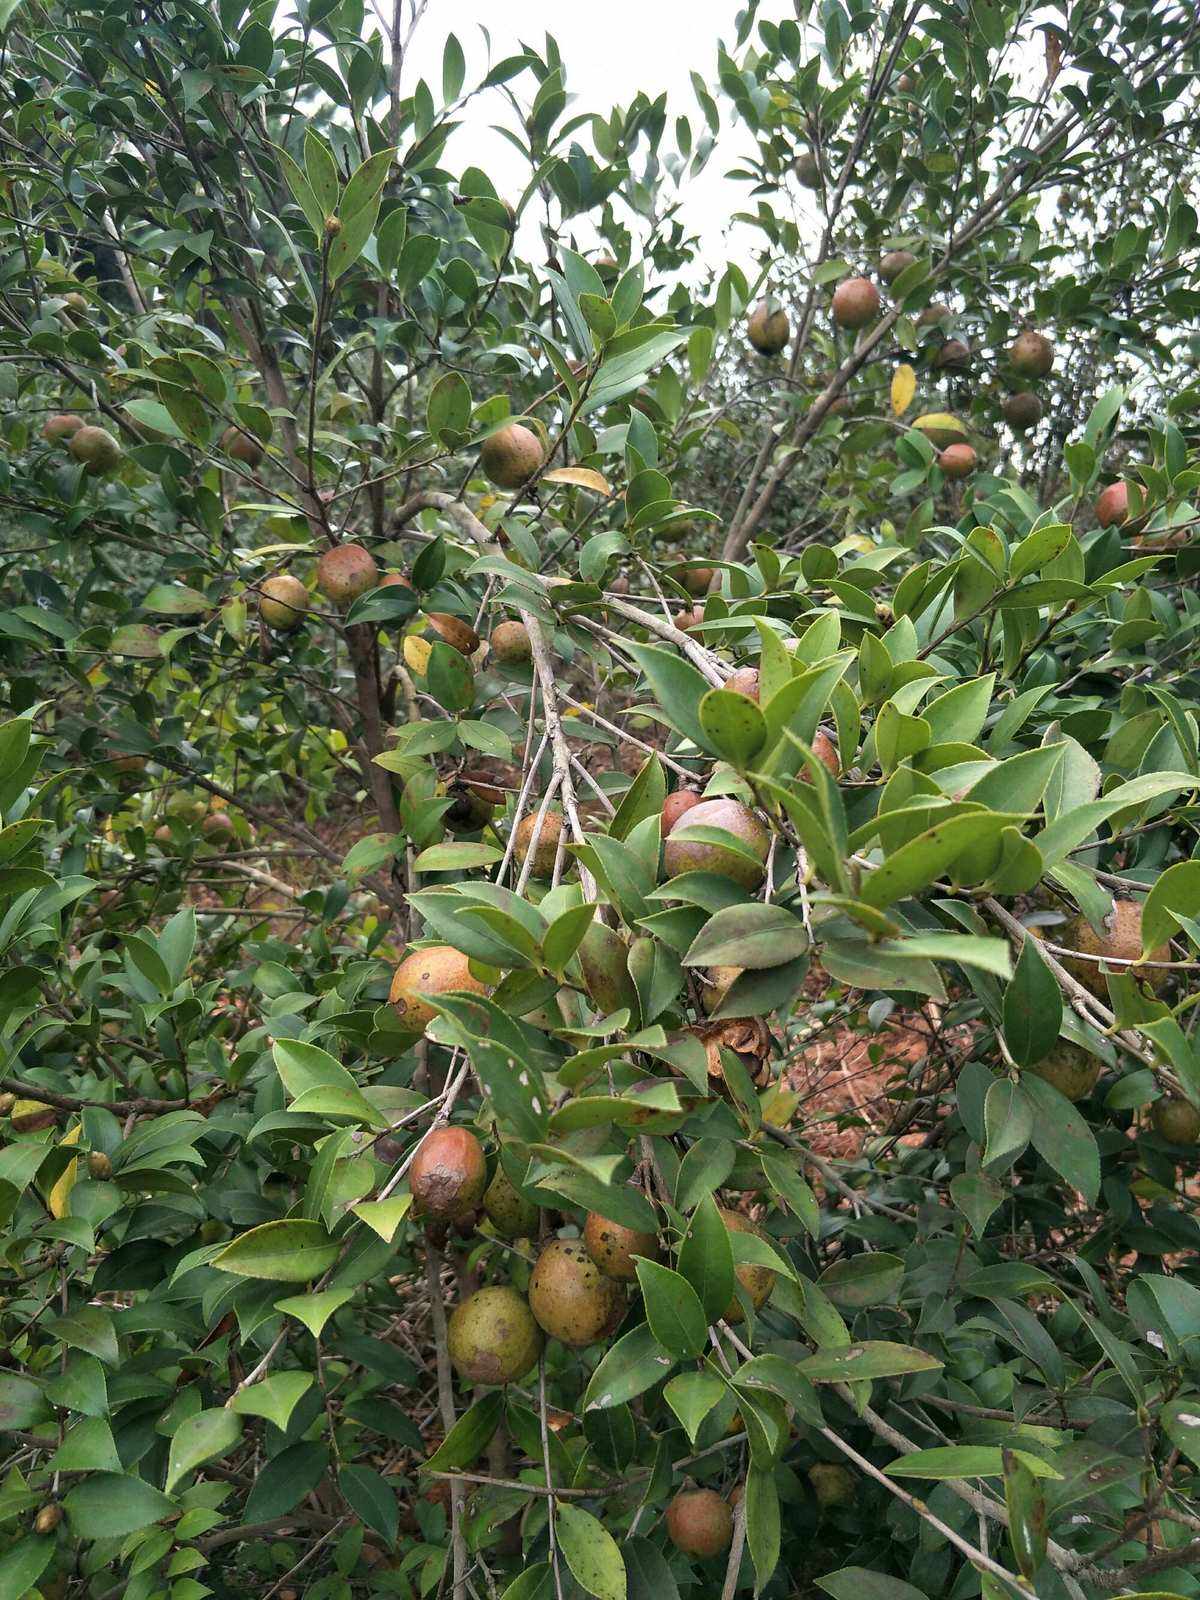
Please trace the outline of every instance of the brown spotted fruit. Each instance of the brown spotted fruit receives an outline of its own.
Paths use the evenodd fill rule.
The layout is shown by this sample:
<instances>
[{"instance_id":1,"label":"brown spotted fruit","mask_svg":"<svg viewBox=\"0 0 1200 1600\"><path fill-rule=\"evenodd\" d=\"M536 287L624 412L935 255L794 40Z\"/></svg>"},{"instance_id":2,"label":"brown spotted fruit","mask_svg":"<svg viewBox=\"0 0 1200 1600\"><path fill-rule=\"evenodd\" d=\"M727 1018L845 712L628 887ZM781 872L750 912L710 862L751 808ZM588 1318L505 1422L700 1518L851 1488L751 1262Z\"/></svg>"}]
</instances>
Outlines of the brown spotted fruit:
<instances>
[{"instance_id":1,"label":"brown spotted fruit","mask_svg":"<svg viewBox=\"0 0 1200 1600\"><path fill-rule=\"evenodd\" d=\"M741 694L756 702L760 700L760 673L758 669L746 666L735 670L725 682L724 687L729 692Z\"/></svg>"},{"instance_id":2,"label":"brown spotted fruit","mask_svg":"<svg viewBox=\"0 0 1200 1600\"><path fill-rule=\"evenodd\" d=\"M887 253L881 257L878 270L882 282L890 285L903 272L916 263L917 257L907 250L894 250Z\"/></svg>"},{"instance_id":3,"label":"brown spotted fruit","mask_svg":"<svg viewBox=\"0 0 1200 1600\"><path fill-rule=\"evenodd\" d=\"M536 878L547 879L552 877L565 822L561 812L550 807L541 818L540 830L538 826L540 808L535 808L522 819L515 830L515 854L522 863L532 854L531 874ZM536 833L536 843L532 843Z\"/></svg>"},{"instance_id":4,"label":"brown spotted fruit","mask_svg":"<svg viewBox=\"0 0 1200 1600\"><path fill-rule=\"evenodd\" d=\"M526 665L532 661L532 644L525 624L515 620L508 620L500 623L494 628L490 636L491 655L500 664L508 666Z\"/></svg>"},{"instance_id":5,"label":"brown spotted fruit","mask_svg":"<svg viewBox=\"0 0 1200 1600\"><path fill-rule=\"evenodd\" d=\"M1020 332L1009 348L1008 354L1011 367L1024 377L1035 378L1046 377L1053 365L1055 352L1053 343L1041 333L1031 329Z\"/></svg>"},{"instance_id":6,"label":"brown spotted fruit","mask_svg":"<svg viewBox=\"0 0 1200 1600\"><path fill-rule=\"evenodd\" d=\"M701 803L702 797L698 791L686 788L681 788L668 795L664 801L661 816L661 831L664 838L682 815Z\"/></svg>"},{"instance_id":7,"label":"brown spotted fruit","mask_svg":"<svg viewBox=\"0 0 1200 1600\"><path fill-rule=\"evenodd\" d=\"M360 596L377 586L379 577L378 566L368 550L358 542L338 545L326 551L318 563L316 576L317 586L326 597L339 607L347 606Z\"/></svg>"},{"instance_id":8,"label":"brown spotted fruit","mask_svg":"<svg viewBox=\"0 0 1200 1600\"><path fill-rule=\"evenodd\" d=\"M629 1228L591 1211L586 1220L582 1239L589 1255L604 1276L621 1281L631 1281L637 1278L636 1258L641 1257L655 1262L661 1252L656 1234Z\"/></svg>"},{"instance_id":9,"label":"brown spotted fruit","mask_svg":"<svg viewBox=\"0 0 1200 1600\"><path fill-rule=\"evenodd\" d=\"M1037 395L1029 391L1022 391L1005 397L1001 405L1001 410L1006 422L1014 432L1023 433L1028 431L1039 423L1043 414L1042 402Z\"/></svg>"},{"instance_id":10,"label":"brown spotted fruit","mask_svg":"<svg viewBox=\"0 0 1200 1600\"><path fill-rule=\"evenodd\" d=\"M1084 955L1127 963L1113 967L1096 960L1067 960L1063 963L1076 979L1096 997L1106 1000L1109 993L1104 973L1128 973L1156 993L1168 983L1169 973L1164 967L1127 965L1139 961L1142 951L1142 906L1133 900L1116 900L1102 925L1102 932L1098 933L1082 914L1069 924L1063 935L1062 943ZM1170 961L1169 945L1163 944L1152 951L1149 959L1155 962Z\"/></svg>"},{"instance_id":11,"label":"brown spotted fruit","mask_svg":"<svg viewBox=\"0 0 1200 1600\"><path fill-rule=\"evenodd\" d=\"M459 1376L472 1382L499 1385L521 1378L535 1365L543 1345L543 1338L525 1298L510 1285L483 1287L454 1308L448 1323L448 1351L451 1362Z\"/></svg>"},{"instance_id":12,"label":"brown spotted fruit","mask_svg":"<svg viewBox=\"0 0 1200 1600\"><path fill-rule=\"evenodd\" d=\"M470 972L467 956L448 945L431 945L415 950L402 960L395 970L389 992L389 1000L404 1026L414 1034L422 1034L438 1014L423 996L440 996L455 990L484 995L489 987Z\"/></svg>"},{"instance_id":13,"label":"brown spotted fruit","mask_svg":"<svg viewBox=\"0 0 1200 1600\"><path fill-rule=\"evenodd\" d=\"M120 443L110 432L97 426L84 425L74 431L69 437L68 448L74 459L83 465L89 475L98 476L112 471L121 463L123 452Z\"/></svg>"},{"instance_id":14,"label":"brown spotted fruit","mask_svg":"<svg viewBox=\"0 0 1200 1600\"><path fill-rule=\"evenodd\" d=\"M664 847L665 874L669 879L691 871L714 872L730 878L749 890L757 889L763 879L770 838L768 830L755 813L738 800L726 796L704 801L684 812L667 835ZM739 847L686 836L696 828L716 829L733 836Z\"/></svg>"},{"instance_id":15,"label":"brown spotted fruit","mask_svg":"<svg viewBox=\"0 0 1200 1600\"><path fill-rule=\"evenodd\" d=\"M572 1348L584 1348L607 1338L617 1329L626 1311L626 1292L618 1282L602 1274L581 1239L553 1239L545 1245L532 1272L529 1289L529 1306L537 1323L546 1333Z\"/></svg>"},{"instance_id":16,"label":"brown spotted fruit","mask_svg":"<svg viewBox=\"0 0 1200 1600\"><path fill-rule=\"evenodd\" d=\"M470 1130L459 1126L445 1126L427 1133L416 1152L408 1174L414 1210L418 1215L432 1221L443 1222L457 1221L474 1211L483 1197L487 1181L486 1163L481 1143Z\"/></svg>"}]
</instances>

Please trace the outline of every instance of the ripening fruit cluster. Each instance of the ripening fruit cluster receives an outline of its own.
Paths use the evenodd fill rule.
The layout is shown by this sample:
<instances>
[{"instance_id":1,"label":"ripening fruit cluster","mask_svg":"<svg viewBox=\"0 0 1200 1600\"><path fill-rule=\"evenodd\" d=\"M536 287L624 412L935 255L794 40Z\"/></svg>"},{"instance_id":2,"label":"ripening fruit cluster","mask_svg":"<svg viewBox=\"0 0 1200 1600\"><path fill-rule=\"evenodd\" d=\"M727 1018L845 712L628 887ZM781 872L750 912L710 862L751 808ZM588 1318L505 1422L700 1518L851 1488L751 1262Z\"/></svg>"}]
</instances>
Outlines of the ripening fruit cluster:
<instances>
[{"instance_id":1,"label":"ripening fruit cluster","mask_svg":"<svg viewBox=\"0 0 1200 1600\"><path fill-rule=\"evenodd\" d=\"M1042 401L1029 384L1050 375L1056 354L1052 341L1037 329L1025 328L1018 333L1006 352L1007 367L1016 383L1000 404L1003 417L1015 433L1025 433L1037 425L1043 414ZM856 334L877 320L883 307L879 290L868 276L856 275L842 279L834 288L830 307L834 326ZM767 357L775 357L787 347L792 332L786 310L769 298L756 303L747 319L747 337L754 350ZM976 450L962 439L946 442L937 463L946 479L967 478L979 464ZM971 349L961 338L947 337L943 331L931 357L934 369L949 373L965 371L971 364ZM919 261L909 249L895 249L884 253L877 263L878 278L889 287ZM917 315L917 329L943 330L954 316L950 306L933 302ZM805 187L820 188L823 182L820 166L812 152L804 152L797 158L795 170L799 180ZM1125 518L1124 485L1113 485L1111 499L1099 508L1102 526ZM842 411L848 403L843 396L828 409Z\"/></svg>"}]
</instances>

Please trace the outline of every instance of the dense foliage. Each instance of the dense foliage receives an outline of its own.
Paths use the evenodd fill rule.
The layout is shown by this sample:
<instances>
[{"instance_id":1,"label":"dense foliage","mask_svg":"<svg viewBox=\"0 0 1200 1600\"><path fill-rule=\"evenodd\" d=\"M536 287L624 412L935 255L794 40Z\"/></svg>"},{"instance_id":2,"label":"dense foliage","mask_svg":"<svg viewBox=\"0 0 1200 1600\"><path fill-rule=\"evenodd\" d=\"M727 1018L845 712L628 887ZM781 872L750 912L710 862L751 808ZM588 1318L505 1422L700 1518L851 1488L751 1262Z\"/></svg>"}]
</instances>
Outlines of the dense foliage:
<instances>
[{"instance_id":1,"label":"dense foliage","mask_svg":"<svg viewBox=\"0 0 1200 1600\"><path fill-rule=\"evenodd\" d=\"M356 0L244 8L184 0L0 0L0 634L6 719L0 726L0 1220L0 1600L382 1595L620 1600L827 1594L838 1600L1200 1595L1200 1173L1200 964L1197 320L1200 15L1191 1L842 0L740 11L694 106L581 107L553 40L499 60L448 33L439 84L414 79L405 49L452 10L401 0L381 23ZM682 221L688 184L735 149L729 201L746 258L712 268ZM462 125L503 117L529 168L520 195L455 162ZM823 1093L815 1053L826 1048L874 1085L860 1100Z\"/></svg>"}]
</instances>

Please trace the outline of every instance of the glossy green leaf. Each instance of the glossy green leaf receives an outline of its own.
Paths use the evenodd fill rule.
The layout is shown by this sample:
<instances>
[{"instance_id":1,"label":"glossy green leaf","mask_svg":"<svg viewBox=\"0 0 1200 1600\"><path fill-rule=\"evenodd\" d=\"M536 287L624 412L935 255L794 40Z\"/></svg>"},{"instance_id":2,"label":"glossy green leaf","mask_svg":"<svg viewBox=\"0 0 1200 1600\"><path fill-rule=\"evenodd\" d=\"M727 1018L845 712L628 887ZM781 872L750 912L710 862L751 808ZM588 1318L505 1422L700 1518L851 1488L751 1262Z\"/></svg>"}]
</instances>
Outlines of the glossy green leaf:
<instances>
[{"instance_id":1,"label":"glossy green leaf","mask_svg":"<svg viewBox=\"0 0 1200 1600\"><path fill-rule=\"evenodd\" d=\"M613 1537L593 1515L571 1502L559 1501L556 1522L559 1545L571 1573L584 1591L598 1600L626 1600L627 1592L626 1572L620 1549Z\"/></svg>"},{"instance_id":2,"label":"glossy green leaf","mask_svg":"<svg viewBox=\"0 0 1200 1600\"><path fill-rule=\"evenodd\" d=\"M237 1237L214 1258L213 1265L224 1271L247 1277L289 1282L308 1282L320 1276L336 1261L338 1246L320 1223L301 1219L286 1219L263 1224Z\"/></svg>"}]
</instances>

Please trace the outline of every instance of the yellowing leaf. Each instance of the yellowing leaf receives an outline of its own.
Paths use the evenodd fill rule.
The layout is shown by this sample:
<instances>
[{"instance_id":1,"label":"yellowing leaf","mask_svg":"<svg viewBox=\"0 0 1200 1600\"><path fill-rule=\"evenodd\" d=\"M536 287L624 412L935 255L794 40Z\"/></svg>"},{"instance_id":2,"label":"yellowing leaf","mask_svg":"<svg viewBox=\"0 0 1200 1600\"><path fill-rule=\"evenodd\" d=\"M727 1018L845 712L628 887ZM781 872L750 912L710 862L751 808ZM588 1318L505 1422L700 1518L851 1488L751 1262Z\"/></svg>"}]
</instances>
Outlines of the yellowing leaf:
<instances>
[{"instance_id":1,"label":"yellowing leaf","mask_svg":"<svg viewBox=\"0 0 1200 1600\"><path fill-rule=\"evenodd\" d=\"M912 426L926 434L931 443L943 448L953 443L966 441L968 436L966 429L962 422L950 413L939 412L925 414L915 419Z\"/></svg>"},{"instance_id":2,"label":"yellowing leaf","mask_svg":"<svg viewBox=\"0 0 1200 1600\"><path fill-rule=\"evenodd\" d=\"M802 1098L797 1091L783 1088L774 1085L760 1097L760 1108L764 1123L774 1128L788 1128Z\"/></svg>"},{"instance_id":3,"label":"yellowing leaf","mask_svg":"<svg viewBox=\"0 0 1200 1600\"><path fill-rule=\"evenodd\" d=\"M427 670L432 648L431 643L415 635L409 635L404 639L403 652L405 662L412 671L423 676Z\"/></svg>"},{"instance_id":4,"label":"yellowing leaf","mask_svg":"<svg viewBox=\"0 0 1200 1600\"><path fill-rule=\"evenodd\" d=\"M590 490L606 497L611 496L612 490L606 479L598 472L588 468L567 466L549 471L544 474L542 481L550 483L562 483Z\"/></svg>"},{"instance_id":5,"label":"yellowing leaf","mask_svg":"<svg viewBox=\"0 0 1200 1600\"><path fill-rule=\"evenodd\" d=\"M66 1214L69 1198L77 1177L78 1167L78 1160L74 1159L68 1164L52 1187L47 1198L48 1208L55 1219L62 1219ZM60 1142L60 1147L78 1144L82 1127L78 1125L68 1131Z\"/></svg>"},{"instance_id":6,"label":"yellowing leaf","mask_svg":"<svg viewBox=\"0 0 1200 1600\"><path fill-rule=\"evenodd\" d=\"M380 1201L366 1201L353 1205L350 1209L387 1243L391 1242L401 1222L412 1204L412 1195L407 1191Z\"/></svg>"},{"instance_id":7,"label":"yellowing leaf","mask_svg":"<svg viewBox=\"0 0 1200 1600\"><path fill-rule=\"evenodd\" d=\"M916 375L912 366L906 363L897 367L891 383L891 401L894 415L898 417L906 411L913 400L916 390Z\"/></svg>"}]
</instances>

